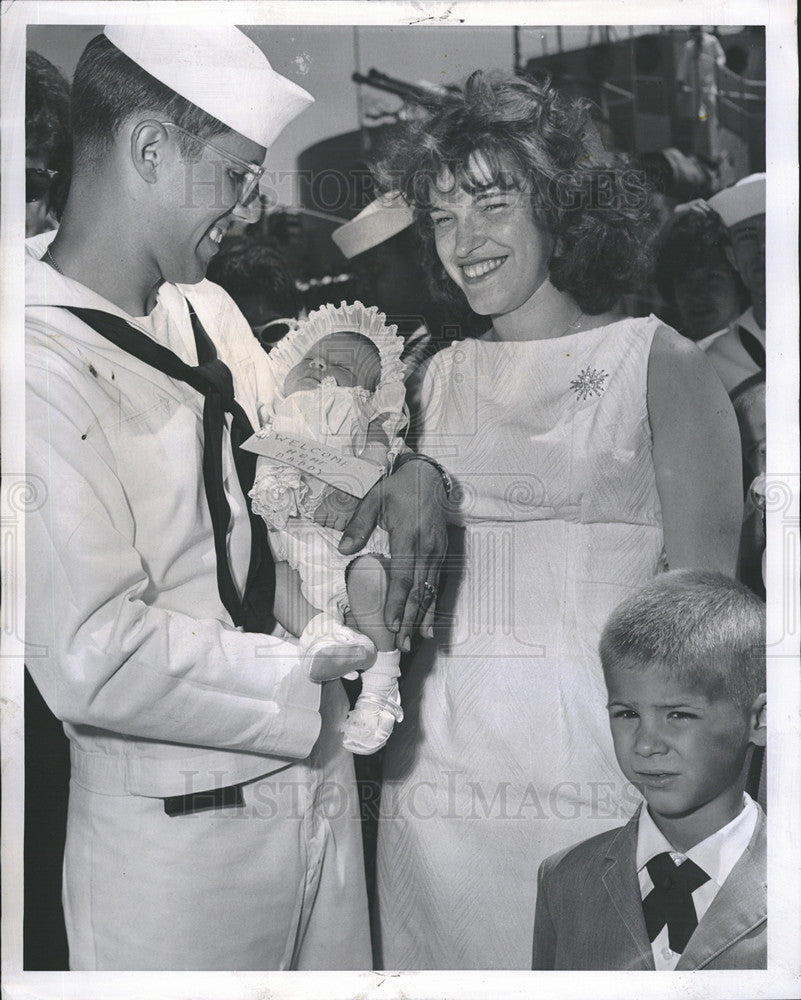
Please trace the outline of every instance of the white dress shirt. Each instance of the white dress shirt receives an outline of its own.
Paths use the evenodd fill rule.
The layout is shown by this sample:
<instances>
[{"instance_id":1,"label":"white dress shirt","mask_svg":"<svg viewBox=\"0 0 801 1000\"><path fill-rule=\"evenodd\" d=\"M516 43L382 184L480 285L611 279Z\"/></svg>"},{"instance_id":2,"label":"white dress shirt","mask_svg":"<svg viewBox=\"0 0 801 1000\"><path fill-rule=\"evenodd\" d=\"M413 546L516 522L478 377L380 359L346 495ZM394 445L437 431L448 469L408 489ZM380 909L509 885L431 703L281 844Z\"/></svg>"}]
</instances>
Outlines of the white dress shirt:
<instances>
[{"instance_id":1,"label":"white dress shirt","mask_svg":"<svg viewBox=\"0 0 801 1000\"><path fill-rule=\"evenodd\" d=\"M746 849L753 835L758 817L758 807L745 793L743 809L735 819L684 853L676 851L656 825L647 808L640 810L636 859L641 896L643 901L654 887L645 864L657 855L668 851L677 867L689 858L709 876L709 880L692 892L692 899L699 924L728 876ZM673 971L682 955L669 947L669 932L666 924L651 944L656 971Z\"/></svg>"}]
</instances>

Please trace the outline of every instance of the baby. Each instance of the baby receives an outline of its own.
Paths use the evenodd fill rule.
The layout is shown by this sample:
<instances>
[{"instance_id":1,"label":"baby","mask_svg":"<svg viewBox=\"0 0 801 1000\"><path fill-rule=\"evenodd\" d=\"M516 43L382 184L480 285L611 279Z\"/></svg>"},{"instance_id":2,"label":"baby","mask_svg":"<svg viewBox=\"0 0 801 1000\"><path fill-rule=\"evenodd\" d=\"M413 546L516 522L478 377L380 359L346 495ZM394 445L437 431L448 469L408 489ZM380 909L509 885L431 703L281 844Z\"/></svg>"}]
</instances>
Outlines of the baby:
<instances>
[{"instance_id":1,"label":"baby","mask_svg":"<svg viewBox=\"0 0 801 1000\"><path fill-rule=\"evenodd\" d=\"M378 527L358 556L346 556L337 551L342 532L316 524L313 514L329 490L324 482L310 474L262 457L251 494L254 510L265 518L276 560L277 586L276 618L299 638L311 679L322 682L376 661L362 674L362 692L344 724L343 746L355 753L371 754L385 744L396 721L403 720L398 691L399 657L394 636L383 622L389 537ZM403 341L375 307L343 303L338 307L327 305L309 315L276 346L269 356L281 390L260 434L281 433L312 440L332 450L373 463L384 472L404 444L398 434L407 423L401 356ZM351 617L359 632L344 625L346 614Z\"/></svg>"}]
</instances>

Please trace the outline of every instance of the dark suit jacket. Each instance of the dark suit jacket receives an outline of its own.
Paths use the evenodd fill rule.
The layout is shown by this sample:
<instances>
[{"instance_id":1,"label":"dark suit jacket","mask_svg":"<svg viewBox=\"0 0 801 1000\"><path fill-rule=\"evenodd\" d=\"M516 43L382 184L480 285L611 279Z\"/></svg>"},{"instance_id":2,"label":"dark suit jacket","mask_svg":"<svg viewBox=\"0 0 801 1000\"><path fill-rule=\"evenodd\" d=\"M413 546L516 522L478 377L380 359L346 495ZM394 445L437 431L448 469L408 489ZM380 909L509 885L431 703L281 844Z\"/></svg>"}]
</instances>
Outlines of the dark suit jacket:
<instances>
[{"instance_id":1,"label":"dark suit jacket","mask_svg":"<svg viewBox=\"0 0 801 1000\"><path fill-rule=\"evenodd\" d=\"M650 941L646 931L636 865L637 814L624 827L602 834L545 859L539 870L535 923L533 969L596 970L655 970ZM677 965L677 971L697 969L765 969L767 956L766 829L765 816L760 808L756 829L746 850L736 864L697 927Z\"/></svg>"}]
</instances>

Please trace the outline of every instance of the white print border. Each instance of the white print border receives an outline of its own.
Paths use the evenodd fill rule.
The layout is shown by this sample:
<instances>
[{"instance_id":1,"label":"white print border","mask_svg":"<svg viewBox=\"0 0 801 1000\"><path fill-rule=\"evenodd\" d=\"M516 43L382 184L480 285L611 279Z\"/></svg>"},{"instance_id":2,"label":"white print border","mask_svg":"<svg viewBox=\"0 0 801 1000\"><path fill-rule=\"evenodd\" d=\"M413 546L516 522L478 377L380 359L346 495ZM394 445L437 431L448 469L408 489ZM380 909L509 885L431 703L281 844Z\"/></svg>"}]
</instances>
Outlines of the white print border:
<instances>
[{"instance_id":1,"label":"white print border","mask_svg":"<svg viewBox=\"0 0 801 1000\"><path fill-rule=\"evenodd\" d=\"M797 820L801 803L799 720L799 506L798 471L797 108L798 80L794 5L784 0L711 0L707 3L619 0L614 5L596 0L523 2L381 3L312 0L276 2L130 0L126 2L2 0L2 122L3 180L0 213L0 322L2 330L2 454L5 473L2 502L3 617L0 659L2 722L3 995L11 1000L82 1000L145 997L227 1000L251 998L450 998L528 998L534 995L618 1000L619 996L693 998L697 997L762 998L798 997L801 960L799 925L801 830ZM202 19L210 23L267 24L412 25L419 28L491 25L675 23L767 24L768 294L771 335L768 347L768 460L772 488L784 498L768 518L769 663L770 728L768 794L771 803L769 873L769 972L705 973L380 973L25 973L21 971L23 762L22 679L24 607L23 525L14 506L35 502L37 484L27 483L24 472L23 313L23 109L25 29L27 24L101 24L106 21L178 23Z\"/></svg>"}]
</instances>

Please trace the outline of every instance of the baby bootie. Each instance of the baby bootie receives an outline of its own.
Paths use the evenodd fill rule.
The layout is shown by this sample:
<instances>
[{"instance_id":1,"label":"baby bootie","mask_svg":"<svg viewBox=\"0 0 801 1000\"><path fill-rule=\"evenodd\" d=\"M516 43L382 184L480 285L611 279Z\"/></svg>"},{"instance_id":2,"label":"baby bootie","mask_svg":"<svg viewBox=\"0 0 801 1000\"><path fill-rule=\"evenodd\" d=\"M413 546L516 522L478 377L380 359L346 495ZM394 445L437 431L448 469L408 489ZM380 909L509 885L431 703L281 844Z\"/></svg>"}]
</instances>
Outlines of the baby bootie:
<instances>
[{"instance_id":1,"label":"baby bootie","mask_svg":"<svg viewBox=\"0 0 801 1000\"><path fill-rule=\"evenodd\" d=\"M398 687L398 678L400 674L400 653L395 650L377 653L374 665L362 675L362 690L353 709L348 715L343 726L343 746L355 754L367 755L373 753L386 743L396 722L402 721L403 717Z\"/></svg>"},{"instance_id":2,"label":"baby bootie","mask_svg":"<svg viewBox=\"0 0 801 1000\"><path fill-rule=\"evenodd\" d=\"M369 638L343 624L327 614L321 613L313 618L307 625L299 639L303 663L311 680L320 683L342 677L355 680L359 671L367 669L373 664L376 654L375 646Z\"/></svg>"},{"instance_id":3,"label":"baby bootie","mask_svg":"<svg viewBox=\"0 0 801 1000\"><path fill-rule=\"evenodd\" d=\"M348 715L343 726L343 746L354 754L369 755L381 748L387 742L396 722L403 721L403 711L401 707L397 681L394 681L392 690L383 696L369 691L361 693L355 705Z\"/></svg>"}]
</instances>

